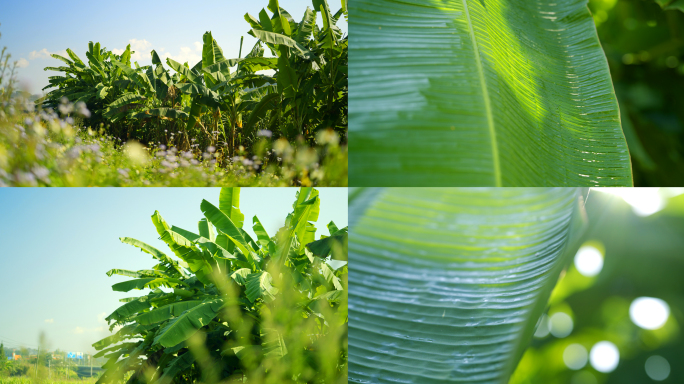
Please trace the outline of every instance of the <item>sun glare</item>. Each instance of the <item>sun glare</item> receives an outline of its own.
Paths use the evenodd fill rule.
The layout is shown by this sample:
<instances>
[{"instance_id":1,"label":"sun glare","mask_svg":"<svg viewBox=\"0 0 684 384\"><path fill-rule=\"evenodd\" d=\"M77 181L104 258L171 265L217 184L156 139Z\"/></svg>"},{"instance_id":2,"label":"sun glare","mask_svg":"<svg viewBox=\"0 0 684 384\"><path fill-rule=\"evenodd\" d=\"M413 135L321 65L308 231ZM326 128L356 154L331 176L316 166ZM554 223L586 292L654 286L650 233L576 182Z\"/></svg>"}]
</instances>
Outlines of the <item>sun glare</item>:
<instances>
[{"instance_id":1,"label":"sun glare","mask_svg":"<svg viewBox=\"0 0 684 384\"><path fill-rule=\"evenodd\" d=\"M667 303L661 299L649 297L638 297L631 303L629 312L631 320L638 326L644 329L653 330L657 329L663 326L669 317L670 309Z\"/></svg>"},{"instance_id":2,"label":"sun glare","mask_svg":"<svg viewBox=\"0 0 684 384\"><path fill-rule=\"evenodd\" d=\"M603 266L603 255L598 249L590 245L583 245L578 251L574 259L575 266L581 274L588 277L592 277L598 274L601 270Z\"/></svg>"},{"instance_id":3,"label":"sun glare","mask_svg":"<svg viewBox=\"0 0 684 384\"><path fill-rule=\"evenodd\" d=\"M593 190L611 194L620 197L631 206L635 214L639 216L648 216L659 211L664 207L665 203L664 199L660 192L660 188L593 188Z\"/></svg>"},{"instance_id":4,"label":"sun glare","mask_svg":"<svg viewBox=\"0 0 684 384\"><path fill-rule=\"evenodd\" d=\"M616 346L612 343L608 341L602 341L595 344L592 348L590 354L590 361L592 366L599 372L608 373L613 371L617 366L619 362L619 352Z\"/></svg>"}]
</instances>

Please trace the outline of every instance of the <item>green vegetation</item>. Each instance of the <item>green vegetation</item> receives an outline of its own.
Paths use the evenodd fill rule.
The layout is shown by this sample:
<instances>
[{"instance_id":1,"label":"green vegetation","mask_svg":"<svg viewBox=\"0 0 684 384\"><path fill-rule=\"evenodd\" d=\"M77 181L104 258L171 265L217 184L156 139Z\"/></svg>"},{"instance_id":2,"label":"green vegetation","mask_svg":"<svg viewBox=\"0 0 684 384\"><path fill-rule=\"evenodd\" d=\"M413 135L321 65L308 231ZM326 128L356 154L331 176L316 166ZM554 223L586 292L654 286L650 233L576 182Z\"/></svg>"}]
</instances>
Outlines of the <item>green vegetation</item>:
<instances>
[{"instance_id":1,"label":"green vegetation","mask_svg":"<svg viewBox=\"0 0 684 384\"><path fill-rule=\"evenodd\" d=\"M0 57L0 103L0 185L105 186L200 186L221 184L262 186L293 185L347 186L347 36L343 36L336 23L346 10L333 13L326 0L312 0L313 10L309 8L298 23L274 0L267 5L272 15L263 9L257 18L248 14L244 16L251 28L250 34L259 40L247 55L228 59L210 32L205 33L202 60L192 66L167 59L166 63L174 72L164 67L156 51L151 52L152 66L132 66L130 45L120 56L90 41L86 63L68 48L68 58L52 54L67 65L45 69L63 72L61 76L51 76L49 88L56 88L37 101L38 111L14 89L14 69L4 51ZM320 13L324 26L320 29L315 22ZM265 48L278 57L264 57Z\"/></svg>"},{"instance_id":2,"label":"green vegetation","mask_svg":"<svg viewBox=\"0 0 684 384\"><path fill-rule=\"evenodd\" d=\"M347 316L346 291L346 250L347 228L338 229L332 221L328 226L331 236L316 240L314 224L318 218L320 202L316 188L301 188L283 227L272 237L267 234L257 217L252 218L256 241L242 228L245 218L239 207L239 188L222 188L218 208L205 200L199 205L205 217L198 222L198 233L168 225L157 211L151 217L161 238L173 252L177 260L138 240L124 237L121 241L139 248L159 262L151 269L136 271L113 269L106 273L135 278L112 286L113 290L123 292L147 288L153 289L148 295L121 299L126 303L106 318L117 331L112 335L93 344L100 352L94 356L109 359L103 366L106 370L97 382L157 383L226 382L270 383L346 383L346 340Z\"/></svg>"},{"instance_id":3,"label":"green vegetation","mask_svg":"<svg viewBox=\"0 0 684 384\"><path fill-rule=\"evenodd\" d=\"M540 4L528 1L442 1L408 2L361 0L350 3L352 36L351 161L351 184L361 186L569 186L681 186L684 180L684 96L680 90L684 85L684 14L681 0L574 0Z\"/></svg>"},{"instance_id":4,"label":"green vegetation","mask_svg":"<svg viewBox=\"0 0 684 384\"><path fill-rule=\"evenodd\" d=\"M59 379L53 380L49 379L45 379L38 381L32 378L28 377L16 377L4 378L0 377L0 384L33 384L37 382L44 384L92 384L96 383L96 379L79 379L63 380Z\"/></svg>"},{"instance_id":5,"label":"green vegetation","mask_svg":"<svg viewBox=\"0 0 684 384\"><path fill-rule=\"evenodd\" d=\"M352 42L350 138L352 144L351 185L361 186L632 186L629 152L620 125L619 111L605 59L585 0L539 3L526 0L470 0L447 2L432 0L407 4L390 0L361 0L350 3Z\"/></svg>"},{"instance_id":6,"label":"green vegetation","mask_svg":"<svg viewBox=\"0 0 684 384\"><path fill-rule=\"evenodd\" d=\"M681 1L654 0L590 0L589 6L593 14L600 40L606 54L621 112L622 125L629 147L633 165L635 186L684 186L684 93L680 91L684 86L684 15ZM665 6L665 12L656 2Z\"/></svg>"},{"instance_id":7,"label":"green vegetation","mask_svg":"<svg viewBox=\"0 0 684 384\"><path fill-rule=\"evenodd\" d=\"M349 258L352 269L349 296L350 303L349 380L355 383L498 383L525 384L548 383L647 383L670 376L666 382L681 382L684 378L680 365L683 341L681 331L684 315L680 310L684 292L683 267L684 195L673 189L588 191L574 188L501 188L477 189L388 188L355 190L350 193L351 239ZM663 301L669 310L633 308L637 298L647 297ZM613 347L617 354L600 352L600 344ZM645 363L655 356L661 363L656 369Z\"/></svg>"}]
</instances>

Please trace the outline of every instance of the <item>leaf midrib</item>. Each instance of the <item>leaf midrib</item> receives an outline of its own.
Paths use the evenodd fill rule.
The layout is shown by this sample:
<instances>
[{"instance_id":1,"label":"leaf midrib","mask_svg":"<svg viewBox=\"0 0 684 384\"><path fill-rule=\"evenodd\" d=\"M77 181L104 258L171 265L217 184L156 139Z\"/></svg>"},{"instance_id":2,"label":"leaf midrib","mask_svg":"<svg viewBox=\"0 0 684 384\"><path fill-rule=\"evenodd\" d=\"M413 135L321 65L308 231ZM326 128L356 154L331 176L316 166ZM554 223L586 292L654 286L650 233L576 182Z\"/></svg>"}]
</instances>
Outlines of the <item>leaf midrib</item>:
<instances>
[{"instance_id":1,"label":"leaf midrib","mask_svg":"<svg viewBox=\"0 0 684 384\"><path fill-rule=\"evenodd\" d=\"M490 100L481 59L472 23L470 18L467 0L462 0L469 29L475 57L475 61L477 68L485 106L485 110L490 136L492 151L494 169L495 187L502 187L500 166L497 141L496 140L496 133L494 128L494 124Z\"/></svg>"}]
</instances>

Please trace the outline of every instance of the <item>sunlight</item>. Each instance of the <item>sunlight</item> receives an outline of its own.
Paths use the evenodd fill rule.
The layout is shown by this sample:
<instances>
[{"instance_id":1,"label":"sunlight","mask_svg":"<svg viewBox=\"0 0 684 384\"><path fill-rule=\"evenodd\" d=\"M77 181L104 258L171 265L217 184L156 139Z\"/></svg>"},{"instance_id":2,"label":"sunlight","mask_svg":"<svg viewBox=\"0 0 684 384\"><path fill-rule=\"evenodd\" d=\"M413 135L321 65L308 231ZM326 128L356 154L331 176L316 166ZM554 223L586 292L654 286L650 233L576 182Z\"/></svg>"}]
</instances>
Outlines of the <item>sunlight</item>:
<instances>
[{"instance_id":1,"label":"sunlight","mask_svg":"<svg viewBox=\"0 0 684 384\"><path fill-rule=\"evenodd\" d=\"M592 277L596 275L601 271L603 264L603 256L600 250L590 245L583 245L578 251L575 257L574 262L575 266L580 273L585 276Z\"/></svg>"},{"instance_id":2,"label":"sunlight","mask_svg":"<svg viewBox=\"0 0 684 384\"><path fill-rule=\"evenodd\" d=\"M670 311L668 304L661 299L649 297L638 297L631 303L629 312L631 320L638 326L644 329L653 330L657 329L664 325L669 315Z\"/></svg>"},{"instance_id":3,"label":"sunlight","mask_svg":"<svg viewBox=\"0 0 684 384\"><path fill-rule=\"evenodd\" d=\"M619 360L619 352L616 346L612 343L608 341L602 341L595 344L592 348L590 354L590 361L592 366L599 372L608 373L613 371L617 367Z\"/></svg>"},{"instance_id":4,"label":"sunlight","mask_svg":"<svg viewBox=\"0 0 684 384\"><path fill-rule=\"evenodd\" d=\"M591 188L594 190L614 195L620 197L631 206L635 214L639 216L648 216L661 210L665 204L663 197L660 193L660 188Z\"/></svg>"}]
</instances>

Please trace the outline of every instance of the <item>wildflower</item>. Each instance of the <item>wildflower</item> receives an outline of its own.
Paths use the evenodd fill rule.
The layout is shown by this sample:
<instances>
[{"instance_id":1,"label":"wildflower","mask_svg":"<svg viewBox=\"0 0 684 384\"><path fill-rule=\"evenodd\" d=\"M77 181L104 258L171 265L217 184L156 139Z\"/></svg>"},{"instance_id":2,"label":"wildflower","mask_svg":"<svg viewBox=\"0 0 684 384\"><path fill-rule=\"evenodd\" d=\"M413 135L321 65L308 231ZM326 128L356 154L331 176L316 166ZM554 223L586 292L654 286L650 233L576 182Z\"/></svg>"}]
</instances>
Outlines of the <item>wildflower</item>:
<instances>
[{"instance_id":1,"label":"wildflower","mask_svg":"<svg viewBox=\"0 0 684 384\"><path fill-rule=\"evenodd\" d=\"M82 101L80 101L76 103L76 113L86 118L88 118L91 116L91 112L88 110L87 105Z\"/></svg>"},{"instance_id":2,"label":"wildflower","mask_svg":"<svg viewBox=\"0 0 684 384\"><path fill-rule=\"evenodd\" d=\"M117 172L125 178L127 178L129 177L128 172L127 170L119 168L118 170L117 168Z\"/></svg>"},{"instance_id":3,"label":"wildflower","mask_svg":"<svg viewBox=\"0 0 684 384\"><path fill-rule=\"evenodd\" d=\"M15 177L18 183L23 184L36 185L37 183L35 176L30 172L22 172L20 171L15 174Z\"/></svg>"},{"instance_id":4,"label":"wildflower","mask_svg":"<svg viewBox=\"0 0 684 384\"><path fill-rule=\"evenodd\" d=\"M257 136L271 138L272 136L272 132L269 130L263 129L265 130L258 130L257 132Z\"/></svg>"},{"instance_id":5,"label":"wildflower","mask_svg":"<svg viewBox=\"0 0 684 384\"><path fill-rule=\"evenodd\" d=\"M334 130L330 129L325 129L327 130L322 130L318 133L317 138L317 142L320 144L327 145L331 145L335 146L339 144L339 137L335 132Z\"/></svg>"},{"instance_id":6,"label":"wildflower","mask_svg":"<svg viewBox=\"0 0 684 384\"><path fill-rule=\"evenodd\" d=\"M49 181L48 177L50 172L47 168L41 166L37 166L32 169L32 172L37 178L46 182L50 182Z\"/></svg>"},{"instance_id":7,"label":"wildflower","mask_svg":"<svg viewBox=\"0 0 684 384\"><path fill-rule=\"evenodd\" d=\"M217 149L213 146L209 146L207 149L207 152L210 153L214 153L216 150Z\"/></svg>"}]
</instances>

